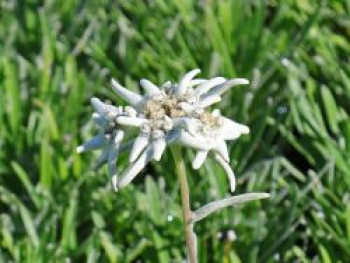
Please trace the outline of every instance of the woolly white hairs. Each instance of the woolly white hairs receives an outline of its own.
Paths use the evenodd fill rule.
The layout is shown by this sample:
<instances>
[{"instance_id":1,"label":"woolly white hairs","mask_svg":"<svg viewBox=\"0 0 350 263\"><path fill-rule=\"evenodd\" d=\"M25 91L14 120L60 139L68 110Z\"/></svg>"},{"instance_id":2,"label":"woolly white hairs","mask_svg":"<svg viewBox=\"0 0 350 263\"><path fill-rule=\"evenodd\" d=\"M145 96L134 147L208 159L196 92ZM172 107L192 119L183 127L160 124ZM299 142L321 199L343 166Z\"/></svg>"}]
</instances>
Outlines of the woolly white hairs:
<instances>
[{"instance_id":1,"label":"woolly white hairs","mask_svg":"<svg viewBox=\"0 0 350 263\"><path fill-rule=\"evenodd\" d=\"M201 72L198 68L184 75L177 84L165 83L160 87L145 79L140 80L140 84L146 93L142 96L127 89L112 79L112 89L131 106L123 108L105 104L94 97L91 101L95 111L93 117L100 130L98 135L88 142L77 148L78 152L103 148L103 152L98 161L98 166L107 161L109 169L115 191L129 184L148 163L153 160L159 161L167 145L177 143L195 149L197 153L192 163L194 169L199 169L211 151L214 158L223 168L229 179L231 192L235 191L235 176L229 164L229 156L226 143L227 140L235 140L243 134L249 133L248 127L221 116L218 110L210 112L205 109L221 100L221 95L231 87L249 84L248 80L240 78L226 80L223 76L206 80L193 78ZM116 168L117 155L121 148L127 148L120 144L124 135L124 130L129 128L137 128L139 133L134 139L129 158L130 164L119 178Z\"/></svg>"}]
</instances>

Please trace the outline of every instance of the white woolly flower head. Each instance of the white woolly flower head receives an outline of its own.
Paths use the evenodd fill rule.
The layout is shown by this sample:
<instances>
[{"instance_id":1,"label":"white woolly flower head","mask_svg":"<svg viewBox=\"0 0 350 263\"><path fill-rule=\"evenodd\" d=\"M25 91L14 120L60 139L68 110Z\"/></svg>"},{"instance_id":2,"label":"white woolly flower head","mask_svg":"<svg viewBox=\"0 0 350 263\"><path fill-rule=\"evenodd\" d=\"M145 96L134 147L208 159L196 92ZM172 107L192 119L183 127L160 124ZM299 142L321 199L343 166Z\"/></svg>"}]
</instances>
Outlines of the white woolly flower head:
<instances>
[{"instance_id":1,"label":"white woolly flower head","mask_svg":"<svg viewBox=\"0 0 350 263\"><path fill-rule=\"evenodd\" d=\"M90 147L91 141L77 148L79 153L86 148L92 149L101 148L106 148L100 159L109 163L113 184L115 189L123 188L132 181L135 177L150 161L155 160L159 161L167 145L175 142L198 151L192 165L196 170L203 164L209 152L213 152L213 157L225 170L230 180L231 191L233 192L235 187L235 180L233 172L229 164L229 157L226 140L235 140L241 135L249 132L248 127L234 122L220 115L218 110L209 113L206 108L221 100L221 95L230 88L239 85L244 85L250 83L245 79L234 79L228 80L222 77L218 77L206 80L193 78L200 72L198 68L184 75L179 82L174 84L167 82L160 87L145 79L140 80L140 84L146 93L142 96L123 87L116 81L112 79L112 89L130 105L124 108L107 105L96 99L91 99L96 112L93 118L99 126L101 131L92 141L103 137L98 147ZM119 179L116 169L112 169L112 162L116 161L117 154L120 149L125 129L137 128L139 134L134 139L129 158L130 164Z\"/></svg>"}]
</instances>

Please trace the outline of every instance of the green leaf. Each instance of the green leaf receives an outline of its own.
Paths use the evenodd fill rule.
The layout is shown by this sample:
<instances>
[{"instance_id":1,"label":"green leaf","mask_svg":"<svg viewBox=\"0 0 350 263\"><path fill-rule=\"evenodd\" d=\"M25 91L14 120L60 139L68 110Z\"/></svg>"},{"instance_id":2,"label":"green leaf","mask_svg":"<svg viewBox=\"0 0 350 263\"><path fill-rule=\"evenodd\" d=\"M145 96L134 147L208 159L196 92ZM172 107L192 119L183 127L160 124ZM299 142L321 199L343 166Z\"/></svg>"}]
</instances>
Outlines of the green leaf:
<instances>
[{"instance_id":1,"label":"green leaf","mask_svg":"<svg viewBox=\"0 0 350 263\"><path fill-rule=\"evenodd\" d=\"M324 107L328 123L333 133L337 134L339 133L339 129L337 123L337 105L333 96L329 89L325 86L322 86L321 89L321 93L322 99L324 103Z\"/></svg>"},{"instance_id":2,"label":"green leaf","mask_svg":"<svg viewBox=\"0 0 350 263\"><path fill-rule=\"evenodd\" d=\"M78 191L77 189L73 189L72 194L70 195L68 208L65 210L63 218L63 227L62 231L61 244L64 248L69 249L75 249L77 246L77 239L76 228L77 224L76 222L77 218L78 202Z\"/></svg>"},{"instance_id":3,"label":"green leaf","mask_svg":"<svg viewBox=\"0 0 350 263\"><path fill-rule=\"evenodd\" d=\"M11 165L12 167L24 186L36 207L37 208L41 207L40 206L41 201L37 195L35 191L34 187L30 179L28 174L26 172L17 162L13 161L12 160Z\"/></svg>"},{"instance_id":4,"label":"green leaf","mask_svg":"<svg viewBox=\"0 0 350 263\"><path fill-rule=\"evenodd\" d=\"M321 255L322 261L324 263L331 263L334 261L332 261L330 256L328 252L322 244L321 246L320 244L319 249Z\"/></svg>"},{"instance_id":5,"label":"green leaf","mask_svg":"<svg viewBox=\"0 0 350 263\"><path fill-rule=\"evenodd\" d=\"M346 207L345 215L346 223L346 230L347 238L350 245L350 204L348 203Z\"/></svg>"}]
</instances>

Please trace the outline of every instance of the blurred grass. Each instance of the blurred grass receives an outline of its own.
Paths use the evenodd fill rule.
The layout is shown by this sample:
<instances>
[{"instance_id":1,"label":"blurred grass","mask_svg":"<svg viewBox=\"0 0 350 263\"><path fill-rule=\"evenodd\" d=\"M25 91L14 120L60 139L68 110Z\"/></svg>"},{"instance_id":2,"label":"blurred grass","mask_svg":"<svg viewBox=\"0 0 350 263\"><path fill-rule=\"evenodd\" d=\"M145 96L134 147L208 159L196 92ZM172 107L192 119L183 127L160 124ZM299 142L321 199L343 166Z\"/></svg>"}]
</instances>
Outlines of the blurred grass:
<instances>
[{"instance_id":1,"label":"blurred grass","mask_svg":"<svg viewBox=\"0 0 350 263\"><path fill-rule=\"evenodd\" d=\"M118 105L123 103L109 89L110 78L114 77L132 89L138 89L137 81L144 76L159 84L168 79L175 80L183 73L195 67L203 68L203 76L245 77L251 80L251 86L234 88L220 106L226 115L250 126L252 133L231 146L230 154L238 179L238 192L265 191L272 193L271 200L253 203L218 213L197 225L200 250L200 262L348 262L350 255L350 55L350 0L308 1L298 0L272 1L211 1L171 0L135 1L28 0L22 1L2 0L0 7L0 262L103 262L181 262L185 254L177 182L170 154L166 153L161 162L150 165L133 185L117 194L110 190L107 172L103 169L97 173L90 170L95 154L76 155L75 147L93 134L92 124L88 122L92 111L88 101L92 95L111 100ZM189 170L191 196L194 208L228 194L226 175L210 160L199 172ZM226 233L233 229L238 237L235 241L229 240ZM122 170L127 165L126 156L122 156L119 164ZM187 163L193 153L185 152Z\"/></svg>"}]
</instances>

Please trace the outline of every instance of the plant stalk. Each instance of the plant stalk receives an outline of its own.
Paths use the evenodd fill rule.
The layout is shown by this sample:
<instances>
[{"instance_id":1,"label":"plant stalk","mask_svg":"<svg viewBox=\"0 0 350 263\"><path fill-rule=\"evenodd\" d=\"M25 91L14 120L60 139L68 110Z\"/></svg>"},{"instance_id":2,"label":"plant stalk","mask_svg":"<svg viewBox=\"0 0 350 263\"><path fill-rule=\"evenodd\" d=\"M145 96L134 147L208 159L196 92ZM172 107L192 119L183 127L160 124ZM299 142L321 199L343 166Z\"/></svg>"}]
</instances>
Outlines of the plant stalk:
<instances>
[{"instance_id":1,"label":"plant stalk","mask_svg":"<svg viewBox=\"0 0 350 263\"><path fill-rule=\"evenodd\" d=\"M197 239L193 229L194 225L192 218L192 212L190 208L190 204L189 191L184 162L181 153L181 147L176 145L172 147L172 152L174 159L177 173L179 178L181 194L182 204L182 211L186 241L187 248L188 252L188 259L189 263L197 263Z\"/></svg>"}]
</instances>

